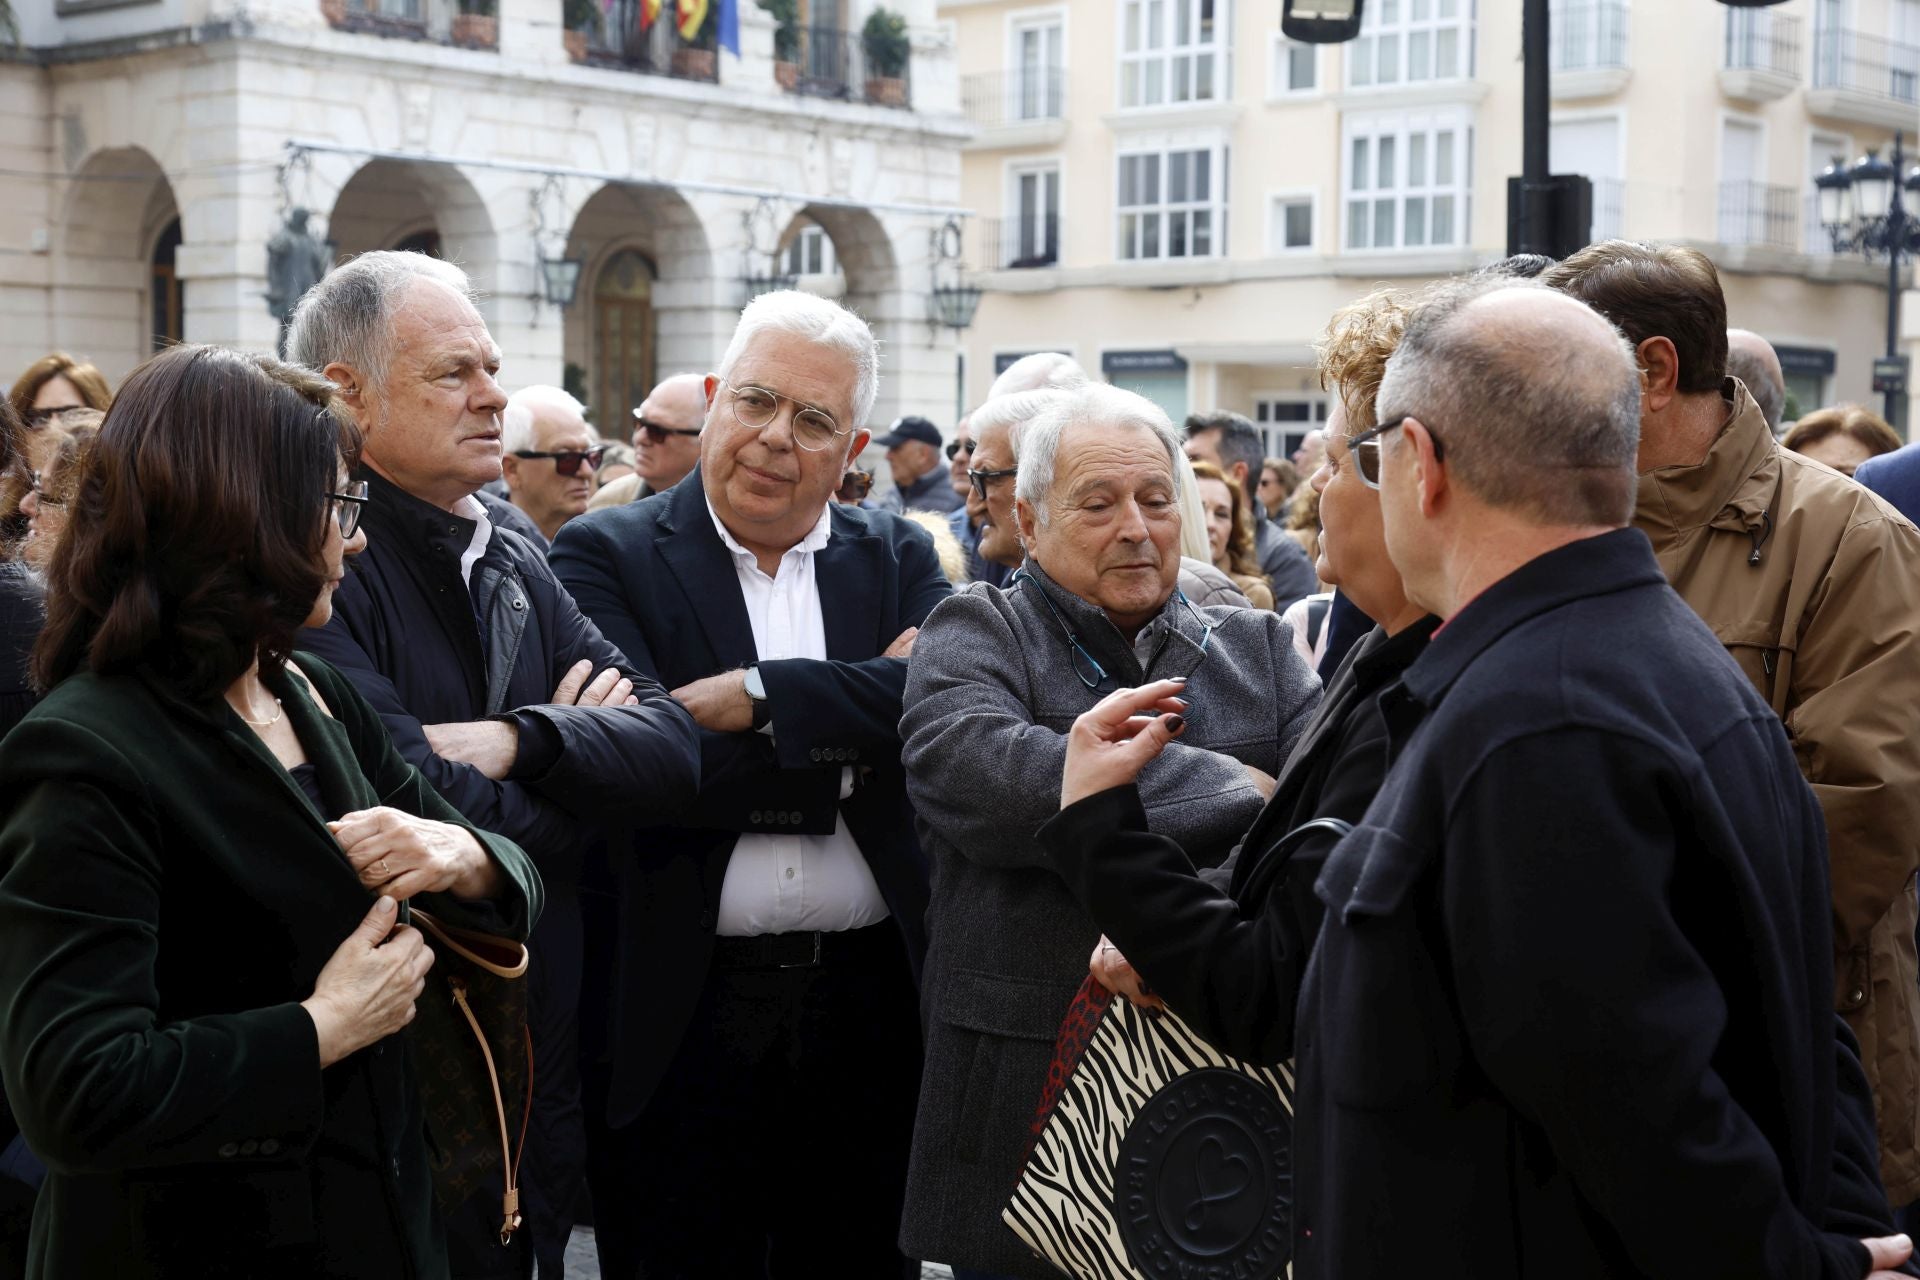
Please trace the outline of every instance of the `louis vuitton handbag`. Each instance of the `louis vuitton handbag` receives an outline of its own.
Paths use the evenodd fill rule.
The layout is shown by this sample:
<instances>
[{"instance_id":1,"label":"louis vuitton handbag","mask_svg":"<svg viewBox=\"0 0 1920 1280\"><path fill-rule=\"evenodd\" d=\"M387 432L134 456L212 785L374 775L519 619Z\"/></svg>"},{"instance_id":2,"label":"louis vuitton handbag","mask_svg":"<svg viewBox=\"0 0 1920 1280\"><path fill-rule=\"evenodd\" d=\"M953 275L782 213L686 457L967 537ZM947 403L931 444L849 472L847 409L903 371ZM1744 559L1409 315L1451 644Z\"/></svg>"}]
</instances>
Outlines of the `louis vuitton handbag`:
<instances>
[{"instance_id":1,"label":"louis vuitton handbag","mask_svg":"<svg viewBox=\"0 0 1920 1280\"><path fill-rule=\"evenodd\" d=\"M1032 1148L1002 1219L1034 1253L1078 1280L1150 1280L1170 1276L1231 1276L1239 1280L1276 1280L1291 1273L1293 1079L1291 1064L1263 1067L1222 1054L1169 1009L1153 1016L1087 978L1063 1021L1033 1127ZM1336 819L1318 819L1286 834L1253 868L1238 896L1244 903L1260 903L1295 846L1311 833L1345 835L1351 826Z\"/></svg>"},{"instance_id":2,"label":"louis vuitton handbag","mask_svg":"<svg viewBox=\"0 0 1920 1280\"><path fill-rule=\"evenodd\" d=\"M408 922L417 927L436 958L409 1030L419 1076L436 1197L443 1214L489 1188L501 1189L501 1243L506 1246L520 1225L518 1165L524 1150L533 1089L532 1045L527 1019L527 950L520 942L446 924L417 909L409 912Z\"/></svg>"}]
</instances>

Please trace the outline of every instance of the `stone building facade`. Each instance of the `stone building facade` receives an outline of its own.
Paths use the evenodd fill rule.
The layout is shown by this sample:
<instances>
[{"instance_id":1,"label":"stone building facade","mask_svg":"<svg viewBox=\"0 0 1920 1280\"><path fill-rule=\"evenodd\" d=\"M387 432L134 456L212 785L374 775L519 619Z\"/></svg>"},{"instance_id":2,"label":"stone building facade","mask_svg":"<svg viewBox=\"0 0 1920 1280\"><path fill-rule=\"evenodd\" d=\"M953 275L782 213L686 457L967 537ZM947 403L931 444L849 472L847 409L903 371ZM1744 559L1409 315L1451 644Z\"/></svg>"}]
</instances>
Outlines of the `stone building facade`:
<instances>
[{"instance_id":1,"label":"stone building facade","mask_svg":"<svg viewBox=\"0 0 1920 1280\"><path fill-rule=\"evenodd\" d=\"M959 115L952 49L933 28L931 0L890 0L908 34L894 66L869 65L859 33L873 0L812 0L784 30L750 0L739 9L741 54L715 49L711 28L684 42L665 20L641 35L632 0L108 0L15 0L23 46L0 65L0 163L12 195L0 209L0 369L14 371L53 348L94 360L115 382L165 340L274 348L279 326L267 303L268 244L296 207L337 257L377 248L418 247L461 263L485 295L481 309L504 353L503 384L572 384L610 435L625 438L628 410L659 376L714 366L740 306L771 278L797 235L829 236L834 274L816 279L870 319L885 346L878 424L910 411L950 424L956 396L956 332L931 320L930 295L946 223L961 215L959 146L971 132ZM577 264L577 293L569 306L551 301L543 261Z\"/></svg>"}]
</instances>

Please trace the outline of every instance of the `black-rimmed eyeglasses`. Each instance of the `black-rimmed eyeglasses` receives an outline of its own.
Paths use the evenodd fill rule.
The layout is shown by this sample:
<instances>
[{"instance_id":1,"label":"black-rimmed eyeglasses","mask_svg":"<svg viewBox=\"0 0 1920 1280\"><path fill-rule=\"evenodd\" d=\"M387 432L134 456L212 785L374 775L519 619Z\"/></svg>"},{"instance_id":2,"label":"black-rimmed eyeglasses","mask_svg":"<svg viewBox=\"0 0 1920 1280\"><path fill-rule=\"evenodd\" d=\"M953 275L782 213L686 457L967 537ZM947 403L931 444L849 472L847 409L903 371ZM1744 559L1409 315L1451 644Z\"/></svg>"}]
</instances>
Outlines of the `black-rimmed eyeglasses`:
<instances>
[{"instance_id":1,"label":"black-rimmed eyeglasses","mask_svg":"<svg viewBox=\"0 0 1920 1280\"><path fill-rule=\"evenodd\" d=\"M557 475L571 477L578 474L583 464L591 471L597 469L606 451L605 446L601 445L582 450L548 451L516 450L512 456L525 460L553 459Z\"/></svg>"},{"instance_id":2,"label":"black-rimmed eyeglasses","mask_svg":"<svg viewBox=\"0 0 1920 1280\"><path fill-rule=\"evenodd\" d=\"M1018 468L1011 468L984 470L970 469L966 472L974 492L983 503L987 500L987 486L994 481L1015 476Z\"/></svg>"},{"instance_id":3,"label":"black-rimmed eyeglasses","mask_svg":"<svg viewBox=\"0 0 1920 1280\"><path fill-rule=\"evenodd\" d=\"M721 384L731 395L733 415L743 426L757 430L766 428L777 417L782 400L792 405L791 434L795 444L806 451L820 451L830 446L838 436L848 434L850 429L842 429L830 413L768 388L755 385L732 386L723 380Z\"/></svg>"},{"instance_id":4,"label":"black-rimmed eyeglasses","mask_svg":"<svg viewBox=\"0 0 1920 1280\"><path fill-rule=\"evenodd\" d=\"M635 433L644 433L654 444L665 444L670 437L699 437L702 433L702 429L675 428L635 416Z\"/></svg>"},{"instance_id":5,"label":"black-rimmed eyeglasses","mask_svg":"<svg viewBox=\"0 0 1920 1280\"><path fill-rule=\"evenodd\" d=\"M26 474L29 489L39 504L57 506L66 506L66 499L55 496L44 487L44 473L38 470L28 470Z\"/></svg>"},{"instance_id":6,"label":"black-rimmed eyeglasses","mask_svg":"<svg viewBox=\"0 0 1920 1280\"><path fill-rule=\"evenodd\" d=\"M357 530L364 506L369 501L369 485L367 481L348 482L342 492L333 492L328 495L333 504L333 512L343 538L351 540Z\"/></svg>"},{"instance_id":7,"label":"black-rimmed eyeglasses","mask_svg":"<svg viewBox=\"0 0 1920 1280\"><path fill-rule=\"evenodd\" d=\"M955 440L947 443L944 448L945 457L950 461L954 460L960 453L965 452L970 456L974 446L972 440Z\"/></svg>"},{"instance_id":8,"label":"black-rimmed eyeglasses","mask_svg":"<svg viewBox=\"0 0 1920 1280\"><path fill-rule=\"evenodd\" d=\"M1381 435L1400 427L1418 415L1407 414L1380 424L1365 432L1349 437L1346 442L1357 473L1367 487L1377 490L1381 488ZM1435 461L1445 461L1444 447L1440 438L1427 426L1427 432L1433 444Z\"/></svg>"}]
</instances>

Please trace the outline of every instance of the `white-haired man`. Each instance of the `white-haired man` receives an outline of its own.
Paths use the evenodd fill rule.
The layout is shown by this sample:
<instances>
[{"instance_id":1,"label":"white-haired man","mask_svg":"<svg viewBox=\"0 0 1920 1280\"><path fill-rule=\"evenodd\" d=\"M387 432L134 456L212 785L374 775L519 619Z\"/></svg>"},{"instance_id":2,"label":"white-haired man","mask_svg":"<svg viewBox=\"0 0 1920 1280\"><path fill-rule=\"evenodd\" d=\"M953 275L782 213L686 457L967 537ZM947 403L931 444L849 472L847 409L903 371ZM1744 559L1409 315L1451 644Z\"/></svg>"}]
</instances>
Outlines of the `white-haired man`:
<instances>
[{"instance_id":1,"label":"white-haired man","mask_svg":"<svg viewBox=\"0 0 1920 1280\"><path fill-rule=\"evenodd\" d=\"M936 887L928 913L929 953L921 987L928 1046L902 1234L907 1251L969 1273L1042 1279L1056 1275L1006 1230L999 1217L1019 1173L1057 1032L1100 935L1033 837L1057 807L1069 727L1108 692L1158 679L1181 679L1191 719L1183 740L1141 778L1151 828L1175 838L1197 866L1219 865L1263 805L1279 767L1318 701L1319 687L1277 614L1228 607L1194 608L1177 591L1181 526L1175 460L1182 442L1164 413L1144 398L1106 385L1084 385L1075 390L1025 394L1035 413L1021 428L1012 507L1027 554L1008 589L976 587L941 605L916 641L901 729L908 782ZM1003 430L987 402L982 450Z\"/></svg>"},{"instance_id":2,"label":"white-haired man","mask_svg":"<svg viewBox=\"0 0 1920 1280\"><path fill-rule=\"evenodd\" d=\"M512 504L526 514L549 544L565 521L584 513L595 489L594 473L605 450L585 420L585 406L562 388L535 384L511 395L502 414L503 474Z\"/></svg>"},{"instance_id":3,"label":"white-haired man","mask_svg":"<svg viewBox=\"0 0 1920 1280\"><path fill-rule=\"evenodd\" d=\"M895 1243L921 1054L913 975L922 954L927 887L898 756L905 658L919 624L950 591L926 532L894 515L831 502L850 462L865 446L878 380L878 349L866 324L836 304L801 292L763 294L745 309L717 372L707 378L699 469L664 496L588 514L563 528L551 554L556 572L610 638L684 702L702 728L703 779L670 827L649 831L635 859L615 863L616 897L605 925L588 924L614 1025L588 1101L599 1127L590 1166L602 1276L916 1276Z\"/></svg>"},{"instance_id":4,"label":"white-haired man","mask_svg":"<svg viewBox=\"0 0 1920 1280\"><path fill-rule=\"evenodd\" d=\"M491 518L474 491L501 476L499 353L457 267L416 253L367 253L330 273L303 298L290 322L289 355L332 378L366 436L360 477L371 486L363 521L371 543L339 590L328 626L300 632L299 643L340 669L379 712L399 752L474 824L517 841L534 859L546 888L546 907L531 944L542 960L531 969L536 1095L522 1177L528 1231L506 1250L498 1242L499 1190L467 1201L476 1212L447 1215L453 1275L490 1278L526 1264L527 1236L544 1269L561 1266L584 1164L575 1052L579 982L578 867L601 824L675 804L699 775L696 730L682 707L603 638L559 586L539 549Z\"/></svg>"}]
</instances>

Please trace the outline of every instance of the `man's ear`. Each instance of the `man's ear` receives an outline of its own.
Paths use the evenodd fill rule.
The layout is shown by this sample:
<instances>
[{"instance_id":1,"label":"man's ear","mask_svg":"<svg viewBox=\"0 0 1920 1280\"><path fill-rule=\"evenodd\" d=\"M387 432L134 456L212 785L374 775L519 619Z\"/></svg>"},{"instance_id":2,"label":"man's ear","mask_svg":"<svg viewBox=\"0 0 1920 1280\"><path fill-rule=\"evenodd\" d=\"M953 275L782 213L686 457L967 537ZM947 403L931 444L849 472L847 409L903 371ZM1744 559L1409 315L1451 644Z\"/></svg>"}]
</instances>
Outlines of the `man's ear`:
<instances>
[{"instance_id":1,"label":"man's ear","mask_svg":"<svg viewBox=\"0 0 1920 1280\"><path fill-rule=\"evenodd\" d=\"M871 432L866 429L858 429L854 433L841 468L842 474L856 466L859 458L871 441Z\"/></svg>"},{"instance_id":2,"label":"man's ear","mask_svg":"<svg viewBox=\"0 0 1920 1280\"><path fill-rule=\"evenodd\" d=\"M1228 470L1228 475L1231 482L1243 492L1247 491L1247 481L1249 473L1249 465L1243 461L1235 461Z\"/></svg>"},{"instance_id":3,"label":"man's ear","mask_svg":"<svg viewBox=\"0 0 1920 1280\"><path fill-rule=\"evenodd\" d=\"M1401 428L1414 468L1413 480L1422 515L1431 518L1437 515L1449 492L1450 478L1444 466L1436 455L1433 436L1417 419L1409 418Z\"/></svg>"},{"instance_id":4,"label":"man's ear","mask_svg":"<svg viewBox=\"0 0 1920 1280\"><path fill-rule=\"evenodd\" d=\"M502 468L502 479L510 492L513 487L521 461L522 460L509 453L503 455L501 462Z\"/></svg>"},{"instance_id":5,"label":"man's ear","mask_svg":"<svg viewBox=\"0 0 1920 1280\"><path fill-rule=\"evenodd\" d=\"M353 367L341 362L332 362L323 369L322 374L337 387L339 397L364 424L367 399L365 381Z\"/></svg>"},{"instance_id":6,"label":"man's ear","mask_svg":"<svg viewBox=\"0 0 1920 1280\"><path fill-rule=\"evenodd\" d=\"M1023 548L1031 548L1035 540L1037 519L1034 510L1025 499L1016 498L1015 506L1016 524Z\"/></svg>"},{"instance_id":7,"label":"man's ear","mask_svg":"<svg viewBox=\"0 0 1920 1280\"><path fill-rule=\"evenodd\" d=\"M706 412L711 413L714 406L719 385L719 380L716 374L707 374L704 380L703 388Z\"/></svg>"},{"instance_id":8,"label":"man's ear","mask_svg":"<svg viewBox=\"0 0 1920 1280\"><path fill-rule=\"evenodd\" d=\"M1643 408L1648 412L1658 412L1665 409L1678 396L1681 373L1677 351L1672 341L1665 336L1656 336L1643 341L1636 350L1636 356L1643 380Z\"/></svg>"}]
</instances>

